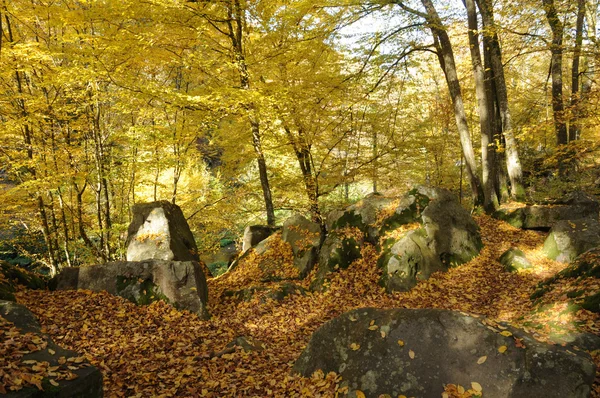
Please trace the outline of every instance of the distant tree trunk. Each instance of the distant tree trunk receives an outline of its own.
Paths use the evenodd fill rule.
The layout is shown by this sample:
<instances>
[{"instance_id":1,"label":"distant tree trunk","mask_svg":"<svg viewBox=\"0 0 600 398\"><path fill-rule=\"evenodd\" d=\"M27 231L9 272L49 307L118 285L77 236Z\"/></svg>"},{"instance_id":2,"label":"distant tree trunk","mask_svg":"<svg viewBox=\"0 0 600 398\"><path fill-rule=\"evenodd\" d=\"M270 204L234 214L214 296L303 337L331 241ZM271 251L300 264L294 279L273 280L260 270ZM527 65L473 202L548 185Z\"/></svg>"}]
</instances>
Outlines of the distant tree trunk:
<instances>
[{"instance_id":1,"label":"distant tree trunk","mask_svg":"<svg viewBox=\"0 0 600 398\"><path fill-rule=\"evenodd\" d=\"M445 75L453 105L455 117L459 134L467 172L469 177L474 205L483 204L483 191L479 177L477 175L477 166L473 149L463 101L452 48L448 35L437 12L434 7L432 0L421 0L421 1L427 12L426 20L433 35L436 45L438 58Z\"/></svg>"},{"instance_id":2,"label":"distant tree trunk","mask_svg":"<svg viewBox=\"0 0 600 398\"><path fill-rule=\"evenodd\" d=\"M563 56L563 41L564 27L559 17L553 0L543 0L544 9L546 17L552 32L551 57L551 64L550 68L552 81L552 104L555 130L558 145L568 144L567 128L564 115L563 90L562 62Z\"/></svg>"},{"instance_id":3,"label":"distant tree trunk","mask_svg":"<svg viewBox=\"0 0 600 398\"><path fill-rule=\"evenodd\" d=\"M572 65L572 91L570 104L571 110L571 114L569 126L569 141L573 141L579 139L580 135L580 131L579 120L581 116L581 112L579 108L580 98L579 88L580 84L580 60L582 48L584 20L586 11L586 0L578 0L578 8L576 24L575 46L574 47Z\"/></svg>"},{"instance_id":4,"label":"distant tree trunk","mask_svg":"<svg viewBox=\"0 0 600 398\"><path fill-rule=\"evenodd\" d=\"M305 187L305 191L309 200L309 205L312 216L312 220L320 225L324 237L325 229L325 221L322 215L318 201L320 195L318 181L314 171L311 149L310 145L307 141L302 129L298 128L296 136L287 125L283 127L293 148L300 167Z\"/></svg>"},{"instance_id":5,"label":"distant tree trunk","mask_svg":"<svg viewBox=\"0 0 600 398\"><path fill-rule=\"evenodd\" d=\"M489 59L494 81L495 100L497 101L502 127L502 132L506 147L506 166L511 185L511 198L519 200L524 199L525 195L522 179L522 169L518 152L518 145L513 133L512 119L508 104L508 98L500 45L496 30L491 2L488 0L476 0L479 9L481 14L485 30L484 35L484 42L489 52Z\"/></svg>"},{"instance_id":6,"label":"distant tree trunk","mask_svg":"<svg viewBox=\"0 0 600 398\"><path fill-rule=\"evenodd\" d=\"M493 144L493 132L491 121L490 114L494 112L493 103L488 102L486 87L484 69L479 48L478 27L476 8L474 0L463 0L468 16L468 33L472 64L473 68L476 92L479 113L481 136L481 147L482 173L484 200L484 208L486 212L491 213L495 211L499 205L496 193L495 159L492 153L494 149Z\"/></svg>"},{"instance_id":7,"label":"distant tree trunk","mask_svg":"<svg viewBox=\"0 0 600 398\"><path fill-rule=\"evenodd\" d=\"M231 41L234 58L238 69L240 81L240 85L243 90L250 90L250 79L244 52L243 47L243 40L244 10L241 5L239 0L231 0L227 3L228 17L227 23L228 31L228 36ZM267 168L261 141L261 137L260 124L255 103L249 103L247 108L252 135L252 141L258 164L260 181L264 199L267 217L267 223L270 227L275 225L275 217L271 191L268 177Z\"/></svg>"}]
</instances>

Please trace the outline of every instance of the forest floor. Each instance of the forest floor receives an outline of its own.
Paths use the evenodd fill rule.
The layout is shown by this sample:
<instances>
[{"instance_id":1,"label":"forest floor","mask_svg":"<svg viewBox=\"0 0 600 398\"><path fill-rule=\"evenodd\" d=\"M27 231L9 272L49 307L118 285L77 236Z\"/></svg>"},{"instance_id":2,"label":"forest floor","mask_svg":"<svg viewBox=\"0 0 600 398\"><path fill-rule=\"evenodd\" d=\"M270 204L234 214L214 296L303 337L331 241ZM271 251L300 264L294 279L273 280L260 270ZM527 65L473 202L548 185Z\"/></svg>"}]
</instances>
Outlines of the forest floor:
<instances>
[{"instance_id":1,"label":"forest floor","mask_svg":"<svg viewBox=\"0 0 600 398\"><path fill-rule=\"evenodd\" d=\"M373 247L363 248L363 258L333 276L327 292L288 296L282 301L264 300L258 295L246 302L223 296L224 291L257 285L255 264L247 264L226 275L208 280L210 320L204 322L188 312L181 312L161 302L140 308L119 297L87 291L22 291L17 294L18 301L28 306L40 320L44 330L57 344L80 353L103 373L106 397L135 396L139 397L162 396L254 397L335 396L340 378L333 373L304 378L290 374L293 364L307 344L313 332L325 322L349 310L359 307L445 308L486 316L498 321L506 321L529 331L541 340L548 341L552 333L567 333L577 330L600 334L600 316L584 310L568 312L566 295L557 293L548 298L545 310L536 312L529 297L537 283L567 266L548 260L541 252L546 233L520 230L486 216L477 217L485 246L480 255L470 262L452 269L446 273L437 273L408 292L388 294L377 284L381 272L376 265L376 254ZM521 248L534 265L533 269L516 273L506 273L496 259L512 245ZM223 354L227 344L241 334L263 342L265 349L245 353L241 348ZM600 380L597 376L592 397L600 398ZM297 283L307 288L310 278ZM600 366L600 355L594 355L596 363Z\"/></svg>"}]
</instances>

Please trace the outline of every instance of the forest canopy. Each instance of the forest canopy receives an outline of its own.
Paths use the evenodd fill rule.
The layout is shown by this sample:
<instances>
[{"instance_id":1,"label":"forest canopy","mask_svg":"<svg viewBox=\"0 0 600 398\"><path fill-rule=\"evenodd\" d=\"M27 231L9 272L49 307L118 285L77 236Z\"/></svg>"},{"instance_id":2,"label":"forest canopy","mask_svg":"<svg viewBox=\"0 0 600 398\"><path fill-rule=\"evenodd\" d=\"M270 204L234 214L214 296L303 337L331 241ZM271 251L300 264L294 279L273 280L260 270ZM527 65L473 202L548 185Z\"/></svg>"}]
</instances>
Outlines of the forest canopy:
<instances>
[{"instance_id":1,"label":"forest canopy","mask_svg":"<svg viewBox=\"0 0 600 398\"><path fill-rule=\"evenodd\" d=\"M417 183L441 186L456 192L466 204L490 213L509 200L536 201L559 196L577 187L598 193L599 85L598 0L491 1L487 0L440 1L254 0L5 0L0 3L0 128L1 228L15 241L13 260L41 264L54 273L61 267L120 259L124 254L124 236L134 203L165 200L181 205L201 249L207 253L251 224L277 225L294 212L301 212L324 226L327 212L374 192L400 192Z\"/></svg>"}]
</instances>

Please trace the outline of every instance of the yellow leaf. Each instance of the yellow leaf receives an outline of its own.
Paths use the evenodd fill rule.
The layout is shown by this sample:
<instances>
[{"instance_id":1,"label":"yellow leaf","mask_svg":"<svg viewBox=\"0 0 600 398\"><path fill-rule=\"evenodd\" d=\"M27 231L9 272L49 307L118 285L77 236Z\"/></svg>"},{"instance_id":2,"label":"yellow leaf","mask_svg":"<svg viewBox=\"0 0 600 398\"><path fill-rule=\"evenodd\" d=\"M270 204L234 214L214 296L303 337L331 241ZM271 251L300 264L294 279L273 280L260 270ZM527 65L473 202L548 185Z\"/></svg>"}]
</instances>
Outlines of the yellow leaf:
<instances>
[{"instance_id":1,"label":"yellow leaf","mask_svg":"<svg viewBox=\"0 0 600 398\"><path fill-rule=\"evenodd\" d=\"M503 353L507 350L507 346L501 346L498 348L498 352Z\"/></svg>"},{"instance_id":2,"label":"yellow leaf","mask_svg":"<svg viewBox=\"0 0 600 398\"><path fill-rule=\"evenodd\" d=\"M378 329L378 326L376 325L371 325L373 326L369 326L368 329L373 331Z\"/></svg>"},{"instance_id":3,"label":"yellow leaf","mask_svg":"<svg viewBox=\"0 0 600 398\"><path fill-rule=\"evenodd\" d=\"M370 322L370 326L374 325L375 324L375 320L371 320Z\"/></svg>"},{"instance_id":4,"label":"yellow leaf","mask_svg":"<svg viewBox=\"0 0 600 398\"><path fill-rule=\"evenodd\" d=\"M351 343L353 344L350 344L350 348L354 351L358 350L359 348L360 350L360 345L355 343Z\"/></svg>"},{"instance_id":5,"label":"yellow leaf","mask_svg":"<svg viewBox=\"0 0 600 398\"><path fill-rule=\"evenodd\" d=\"M410 350L409 351L409 356L412 360L413 359L415 358L415 354L414 351Z\"/></svg>"},{"instance_id":6,"label":"yellow leaf","mask_svg":"<svg viewBox=\"0 0 600 398\"><path fill-rule=\"evenodd\" d=\"M355 322L359 319L353 316L349 316L349 320L353 322Z\"/></svg>"},{"instance_id":7,"label":"yellow leaf","mask_svg":"<svg viewBox=\"0 0 600 398\"><path fill-rule=\"evenodd\" d=\"M399 395L398 398L408 398L404 395Z\"/></svg>"},{"instance_id":8,"label":"yellow leaf","mask_svg":"<svg viewBox=\"0 0 600 398\"><path fill-rule=\"evenodd\" d=\"M56 354L55 353L55 351L51 349L48 349L48 352L52 355Z\"/></svg>"},{"instance_id":9,"label":"yellow leaf","mask_svg":"<svg viewBox=\"0 0 600 398\"><path fill-rule=\"evenodd\" d=\"M479 393L482 392L482 387L479 383L475 382L471 382L472 389Z\"/></svg>"},{"instance_id":10,"label":"yellow leaf","mask_svg":"<svg viewBox=\"0 0 600 398\"><path fill-rule=\"evenodd\" d=\"M397 342L400 347L403 347L404 345L404 344L403 340L398 340Z\"/></svg>"},{"instance_id":11,"label":"yellow leaf","mask_svg":"<svg viewBox=\"0 0 600 398\"><path fill-rule=\"evenodd\" d=\"M52 379L49 379L50 384L56 387L60 386L59 385L59 383Z\"/></svg>"},{"instance_id":12,"label":"yellow leaf","mask_svg":"<svg viewBox=\"0 0 600 398\"><path fill-rule=\"evenodd\" d=\"M508 337L512 336L512 333L509 331L505 331L507 330L503 331L500 334L504 336Z\"/></svg>"},{"instance_id":13,"label":"yellow leaf","mask_svg":"<svg viewBox=\"0 0 600 398\"><path fill-rule=\"evenodd\" d=\"M481 365L482 364L487 360L487 356L483 356L479 358L477 362L477 364Z\"/></svg>"},{"instance_id":14,"label":"yellow leaf","mask_svg":"<svg viewBox=\"0 0 600 398\"><path fill-rule=\"evenodd\" d=\"M460 394L464 394L465 392L465 390L463 386L459 385L458 384L457 389L458 393Z\"/></svg>"},{"instance_id":15,"label":"yellow leaf","mask_svg":"<svg viewBox=\"0 0 600 398\"><path fill-rule=\"evenodd\" d=\"M386 337L386 335L385 331L381 330L380 333L381 337L384 338Z\"/></svg>"},{"instance_id":16,"label":"yellow leaf","mask_svg":"<svg viewBox=\"0 0 600 398\"><path fill-rule=\"evenodd\" d=\"M445 393L442 393L442 398L449 398L449 394L447 392L443 392Z\"/></svg>"},{"instance_id":17,"label":"yellow leaf","mask_svg":"<svg viewBox=\"0 0 600 398\"><path fill-rule=\"evenodd\" d=\"M366 398L365 394L361 391L360 390L356 390L355 392L356 396L356 398Z\"/></svg>"}]
</instances>

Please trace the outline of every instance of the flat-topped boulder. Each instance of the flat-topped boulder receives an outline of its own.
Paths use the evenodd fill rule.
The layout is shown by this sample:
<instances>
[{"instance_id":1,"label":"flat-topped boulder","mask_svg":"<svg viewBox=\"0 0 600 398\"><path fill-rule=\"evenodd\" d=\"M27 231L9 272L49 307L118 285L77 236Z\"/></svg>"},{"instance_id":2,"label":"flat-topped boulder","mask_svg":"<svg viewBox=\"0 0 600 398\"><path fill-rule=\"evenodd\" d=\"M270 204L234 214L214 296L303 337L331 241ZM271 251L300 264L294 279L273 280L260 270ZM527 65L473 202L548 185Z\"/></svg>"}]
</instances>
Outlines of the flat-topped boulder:
<instances>
[{"instance_id":1,"label":"flat-topped boulder","mask_svg":"<svg viewBox=\"0 0 600 398\"><path fill-rule=\"evenodd\" d=\"M561 262L572 262L576 257L590 249L600 246L600 224L597 219L591 218L583 218L585 219L567 220L563 220L556 223L552 228L544 243L544 253L551 259Z\"/></svg>"},{"instance_id":2,"label":"flat-topped boulder","mask_svg":"<svg viewBox=\"0 0 600 398\"><path fill-rule=\"evenodd\" d=\"M41 333L40 326L35 317L25 306L8 301L0 300L0 336L5 335L10 337L14 343L4 348L9 352L4 352L0 359L0 368L7 371L0 382L0 386L4 391L0 392L3 397L11 398L40 397L84 397L94 398L103 396L103 384L101 372L78 353L63 348L55 344L48 335ZM11 379L10 373L21 375Z\"/></svg>"},{"instance_id":3,"label":"flat-topped boulder","mask_svg":"<svg viewBox=\"0 0 600 398\"><path fill-rule=\"evenodd\" d=\"M148 260L135 262L110 262L105 264L82 267L64 268L51 282L51 288L60 290L85 289L96 291L105 291L111 294L123 297L139 305L146 305L159 300L163 300L179 309L184 309L197 314L201 319L206 319L210 316L207 309L208 297L208 290L205 276L199 263L194 261L177 261Z\"/></svg>"},{"instance_id":4,"label":"flat-topped boulder","mask_svg":"<svg viewBox=\"0 0 600 398\"><path fill-rule=\"evenodd\" d=\"M495 217L507 222L516 228L548 230L558 221L588 218L598 219L600 210L600 203L593 197L581 191L575 191L559 200L544 203L534 204L522 204L502 207L495 213Z\"/></svg>"},{"instance_id":5,"label":"flat-topped boulder","mask_svg":"<svg viewBox=\"0 0 600 398\"><path fill-rule=\"evenodd\" d=\"M127 261L141 261L151 259L173 261L199 261L198 249L191 231L182 211L178 206L167 201L159 201L150 203L141 203L133 206L133 218L129 226L126 243L127 251Z\"/></svg>"},{"instance_id":6,"label":"flat-topped boulder","mask_svg":"<svg viewBox=\"0 0 600 398\"><path fill-rule=\"evenodd\" d=\"M309 378L315 371L335 372L342 378L341 387L348 387L351 396L361 396L357 391L362 392L365 397L398 396L429 398L439 398L444 391L444 385L459 385L470 389L473 385L484 397L505 398L557 397L588 398L595 375L595 366L589 355L584 352L539 342L525 332L507 325L499 325L482 317L475 317L455 311L435 309L384 309L364 308L348 312L326 323L315 332L306 348L294 364L293 371Z\"/></svg>"}]
</instances>

